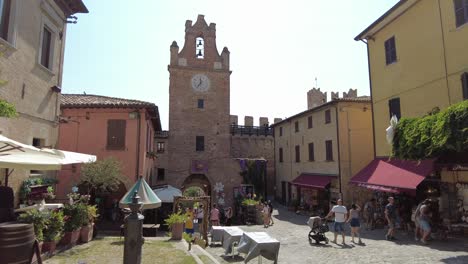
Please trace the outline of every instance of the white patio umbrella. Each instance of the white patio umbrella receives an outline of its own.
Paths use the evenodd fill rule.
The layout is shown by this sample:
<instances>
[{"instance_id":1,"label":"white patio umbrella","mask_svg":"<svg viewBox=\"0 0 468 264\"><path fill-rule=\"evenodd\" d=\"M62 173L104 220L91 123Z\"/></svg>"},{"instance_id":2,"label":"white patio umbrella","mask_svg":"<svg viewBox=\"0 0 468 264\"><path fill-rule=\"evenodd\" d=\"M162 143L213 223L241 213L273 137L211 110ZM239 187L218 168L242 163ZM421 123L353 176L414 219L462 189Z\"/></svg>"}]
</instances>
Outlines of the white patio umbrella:
<instances>
[{"instance_id":1,"label":"white patio umbrella","mask_svg":"<svg viewBox=\"0 0 468 264\"><path fill-rule=\"evenodd\" d=\"M96 156L92 155L46 148L41 149L15 141L4 136L0 135L0 168L15 169L40 170L60 170L62 165L79 163L92 162L96 161Z\"/></svg>"},{"instance_id":2,"label":"white patio umbrella","mask_svg":"<svg viewBox=\"0 0 468 264\"><path fill-rule=\"evenodd\" d=\"M96 161L96 156L92 155L46 148L41 149L15 141L4 136L0 135L0 168L19 169L44 170L60 170L62 165L78 163L92 162Z\"/></svg>"},{"instance_id":3,"label":"white patio umbrella","mask_svg":"<svg viewBox=\"0 0 468 264\"><path fill-rule=\"evenodd\" d=\"M182 196L182 191L170 185L164 185L166 186L159 187L153 190L163 203L173 203L175 195L176 196Z\"/></svg>"}]
</instances>

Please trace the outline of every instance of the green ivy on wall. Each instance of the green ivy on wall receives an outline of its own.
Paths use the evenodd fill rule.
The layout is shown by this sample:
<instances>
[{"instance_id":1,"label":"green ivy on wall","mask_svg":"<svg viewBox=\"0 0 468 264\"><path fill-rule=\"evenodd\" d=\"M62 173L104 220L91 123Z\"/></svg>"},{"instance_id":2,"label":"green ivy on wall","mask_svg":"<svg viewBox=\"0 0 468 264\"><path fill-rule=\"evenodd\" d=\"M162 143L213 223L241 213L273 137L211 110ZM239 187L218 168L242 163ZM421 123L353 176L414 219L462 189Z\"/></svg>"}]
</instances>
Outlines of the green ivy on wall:
<instances>
[{"instance_id":1,"label":"green ivy on wall","mask_svg":"<svg viewBox=\"0 0 468 264\"><path fill-rule=\"evenodd\" d=\"M0 117L4 117L11 118L15 117L18 115L16 111L16 109L14 105L2 99L0 99Z\"/></svg>"},{"instance_id":2,"label":"green ivy on wall","mask_svg":"<svg viewBox=\"0 0 468 264\"><path fill-rule=\"evenodd\" d=\"M437 157L446 153L455 152L459 153L464 152L468 152L468 100L455 104L443 111L437 112L431 112L430 114L420 118L402 118L397 125L393 143L393 155L398 158L403 159L417 160Z\"/></svg>"}]
</instances>

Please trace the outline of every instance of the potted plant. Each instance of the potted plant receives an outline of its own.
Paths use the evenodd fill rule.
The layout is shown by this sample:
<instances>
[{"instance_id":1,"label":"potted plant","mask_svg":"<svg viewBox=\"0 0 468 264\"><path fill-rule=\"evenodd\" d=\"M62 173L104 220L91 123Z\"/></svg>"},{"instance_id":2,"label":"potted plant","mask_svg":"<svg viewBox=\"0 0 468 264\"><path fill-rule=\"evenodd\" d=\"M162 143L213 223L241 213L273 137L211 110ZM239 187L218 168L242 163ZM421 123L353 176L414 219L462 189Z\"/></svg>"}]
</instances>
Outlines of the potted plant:
<instances>
[{"instance_id":1,"label":"potted plant","mask_svg":"<svg viewBox=\"0 0 468 264\"><path fill-rule=\"evenodd\" d=\"M93 228L94 222L98 215L96 206L92 205L85 205L85 213L83 214L83 218L82 220L83 224L80 233L80 240L85 243L89 242L92 239L93 235Z\"/></svg>"},{"instance_id":2,"label":"potted plant","mask_svg":"<svg viewBox=\"0 0 468 264\"><path fill-rule=\"evenodd\" d=\"M82 226L83 217L82 216L83 212L86 212L81 208L82 204L80 203L75 203L73 204L66 204L63 209L64 213L64 218L65 222L64 227L64 235L61 241L61 244L66 245L75 245L79 238L80 234L80 230Z\"/></svg>"},{"instance_id":3,"label":"potted plant","mask_svg":"<svg viewBox=\"0 0 468 264\"><path fill-rule=\"evenodd\" d=\"M26 212L19 215L18 220L19 222L33 224L36 238L38 240L40 248L41 248L44 238L43 231L47 223L47 219L46 214L36 209L31 209L33 210L26 211Z\"/></svg>"},{"instance_id":4,"label":"potted plant","mask_svg":"<svg viewBox=\"0 0 468 264\"><path fill-rule=\"evenodd\" d=\"M63 233L64 227L64 217L63 212L58 210L53 210L48 215L47 224L43 232L44 238L44 242L42 248L42 252L48 252L51 254L53 254L55 250L57 241L59 241Z\"/></svg>"},{"instance_id":5,"label":"potted plant","mask_svg":"<svg viewBox=\"0 0 468 264\"><path fill-rule=\"evenodd\" d=\"M177 213L172 213L165 221L166 225L168 225L171 231L171 238L174 240L182 240L183 226L187 218L187 214Z\"/></svg>"}]
</instances>

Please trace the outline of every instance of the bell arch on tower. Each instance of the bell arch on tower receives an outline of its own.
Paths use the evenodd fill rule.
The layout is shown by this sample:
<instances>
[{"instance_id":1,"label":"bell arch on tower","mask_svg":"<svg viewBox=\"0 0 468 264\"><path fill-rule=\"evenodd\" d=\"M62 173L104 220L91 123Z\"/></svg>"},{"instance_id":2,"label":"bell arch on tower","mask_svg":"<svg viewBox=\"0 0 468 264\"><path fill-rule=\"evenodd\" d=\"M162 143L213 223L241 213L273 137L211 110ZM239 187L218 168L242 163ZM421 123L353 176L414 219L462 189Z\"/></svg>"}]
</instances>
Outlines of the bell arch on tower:
<instances>
[{"instance_id":1,"label":"bell arch on tower","mask_svg":"<svg viewBox=\"0 0 468 264\"><path fill-rule=\"evenodd\" d=\"M205 52L204 47L204 39L201 35L200 37L197 37L195 41L196 49L196 58L199 59L204 59Z\"/></svg>"}]
</instances>

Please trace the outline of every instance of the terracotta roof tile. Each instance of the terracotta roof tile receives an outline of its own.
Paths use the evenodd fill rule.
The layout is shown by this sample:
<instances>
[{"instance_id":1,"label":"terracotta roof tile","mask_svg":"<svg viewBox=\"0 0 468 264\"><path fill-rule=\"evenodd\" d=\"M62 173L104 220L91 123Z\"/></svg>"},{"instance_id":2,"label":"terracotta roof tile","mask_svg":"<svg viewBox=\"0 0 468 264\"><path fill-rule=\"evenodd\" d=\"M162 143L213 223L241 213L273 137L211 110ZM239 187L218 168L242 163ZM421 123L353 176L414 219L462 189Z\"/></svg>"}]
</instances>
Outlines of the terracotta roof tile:
<instances>
[{"instance_id":1,"label":"terracotta roof tile","mask_svg":"<svg viewBox=\"0 0 468 264\"><path fill-rule=\"evenodd\" d=\"M153 103L138 100L118 98L105 96L96 95L80 94L62 94L61 99L61 108L140 108L138 109L145 108L152 117L152 122L156 131L161 131L161 126L158 107Z\"/></svg>"},{"instance_id":2,"label":"terracotta roof tile","mask_svg":"<svg viewBox=\"0 0 468 264\"><path fill-rule=\"evenodd\" d=\"M158 107L153 103L138 100L110 97L97 95L77 94L62 94L61 99L61 107L64 108L115 108L138 107L142 108L153 107Z\"/></svg>"}]
</instances>

